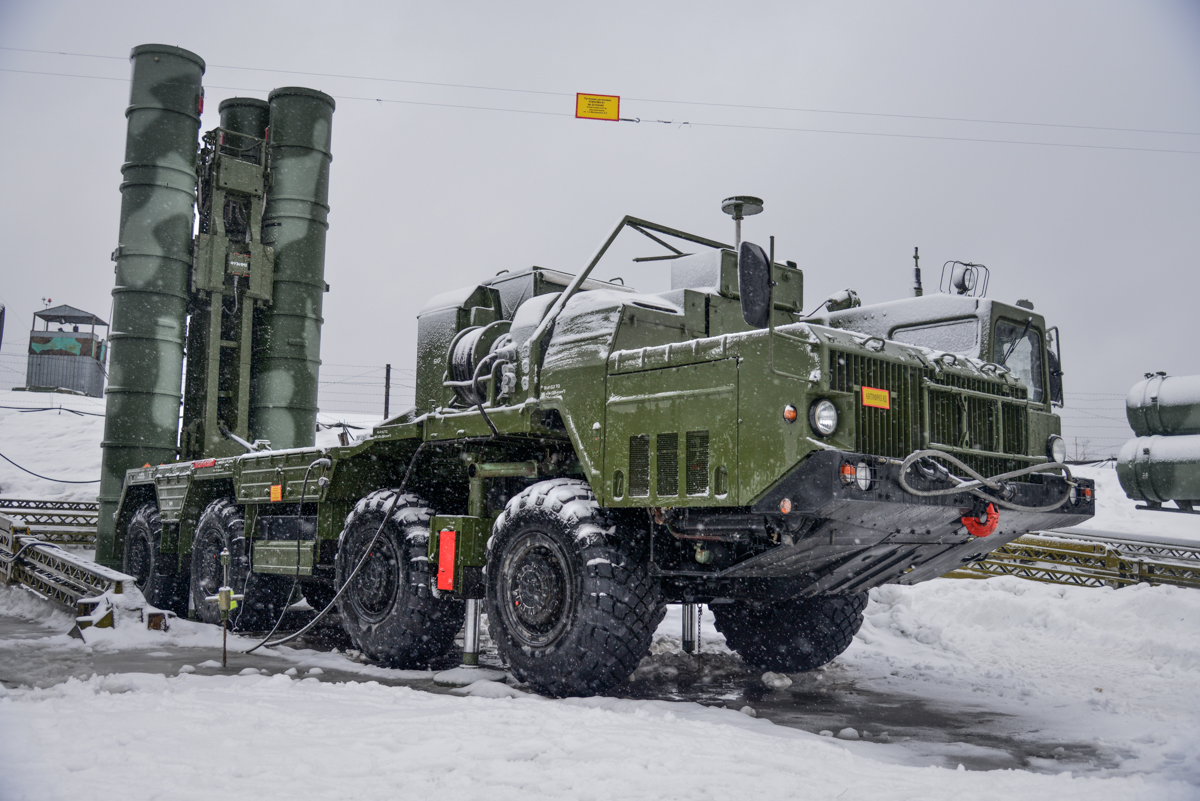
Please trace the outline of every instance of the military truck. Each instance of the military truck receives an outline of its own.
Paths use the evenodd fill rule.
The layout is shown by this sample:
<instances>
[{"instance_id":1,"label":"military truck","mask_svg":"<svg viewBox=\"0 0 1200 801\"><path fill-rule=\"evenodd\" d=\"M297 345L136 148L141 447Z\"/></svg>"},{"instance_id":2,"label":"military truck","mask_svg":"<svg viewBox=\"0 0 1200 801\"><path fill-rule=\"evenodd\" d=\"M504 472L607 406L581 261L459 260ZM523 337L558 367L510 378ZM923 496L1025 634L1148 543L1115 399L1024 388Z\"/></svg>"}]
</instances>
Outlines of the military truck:
<instances>
[{"instance_id":1,"label":"military truck","mask_svg":"<svg viewBox=\"0 0 1200 801\"><path fill-rule=\"evenodd\" d=\"M232 620L246 631L270 628L300 590L314 608L336 611L355 648L383 664L414 668L443 656L463 629L465 662L476 662L482 606L499 657L520 680L545 695L597 694L624 682L645 654L666 603L683 603L694 632L696 604L707 604L729 645L750 665L777 671L812 670L842 653L861 624L868 589L888 583L911 584L937 577L1031 530L1076 524L1093 514L1093 486L1064 469L1044 321L1027 309L939 295L906 302L906 326L974 320L978 339L958 350L882 328L845 298L823 304L824 325L804 317L802 270L752 242L724 243L642 219L625 216L578 274L537 267L500 274L432 299L419 315L415 406L375 427L363 440L329 448L313 447L316 361L304 325L319 325L331 100L311 89L273 91L270 103L235 98L222 104L222 129L207 135L195 177L203 227L195 241L182 225L178 240L140 239L146 202L124 205L114 320L145 323L135 312L156 309L137 350L114 334L115 395L110 395L98 554L131 572L151 603L216 623L222 585L244 597ZM148 160L194 147L201 60L185 51L156 45L135 48L130 152ZM615 239L629 228L668 250L641 262L670 272L670 290L653 294L591 276ZM135 116L174 97L189 123L141 155ZM162 286L133 254L191 279L157 306L148 297ZM178 376L185 316L178 296L187 301L187 382ZM146 89L175 77L175 93ZM182 425L166 414L183 398ZM136 371L148 362L160 368L147 378Z\"/></svg>"}]
</instances>

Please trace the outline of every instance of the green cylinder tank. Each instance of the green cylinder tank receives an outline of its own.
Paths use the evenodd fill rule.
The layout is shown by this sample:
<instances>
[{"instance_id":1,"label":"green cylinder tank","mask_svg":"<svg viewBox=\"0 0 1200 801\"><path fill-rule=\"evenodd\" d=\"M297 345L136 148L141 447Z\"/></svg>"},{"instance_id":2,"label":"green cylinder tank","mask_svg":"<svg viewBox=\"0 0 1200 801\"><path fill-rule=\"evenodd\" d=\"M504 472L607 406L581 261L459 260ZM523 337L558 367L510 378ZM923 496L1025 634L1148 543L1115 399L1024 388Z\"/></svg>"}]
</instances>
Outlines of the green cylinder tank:
<instances>
[{"instance_id":1,"label":"green cylinder tank","mask_svg":"<svg viewBox=\"0 0 1200 801\"><path fill-rule=\"evenodd\" d=\"M101 480L96 561L111 567L121 566L123 543L116 540L113 516L119 501L126 469L175 460L176 455L195 195L197 146L202 98L201 79L206 66L199 56L175 46L148 44L132 49L131 101L127 111L127 139L123 175L119 243L113 255L116 265Z\"/></svg>"},{"instance_id":2,"label":"green cylinder tank","mask_svg":"<svg viewBox=\"0 0 1200 801\"><path fill-rule=\"evenodd\" d=\"M274 449L312 446L315 440L322 300L325 289L324 260L327 227L331 121L335 105L332 97L312 89L291 87L274 90L270 95L270 123L268 149L271 174L264 213L263 243L274 248L273 299L256 328L250 407L250 431L253 439L268 439Z\"/></svg>"},{"instance_id":3,"label":"green cylinder tank","mask_svg":"<svg viewBox=\"0 0 1200 801\"><path fill-rule=\"evenodd\" d=\"M268 102L254 98L235 97L226 99L219 104L220 128L261 139L265 138L269 122L270 106Z\"/></svg>"}]
</instances>

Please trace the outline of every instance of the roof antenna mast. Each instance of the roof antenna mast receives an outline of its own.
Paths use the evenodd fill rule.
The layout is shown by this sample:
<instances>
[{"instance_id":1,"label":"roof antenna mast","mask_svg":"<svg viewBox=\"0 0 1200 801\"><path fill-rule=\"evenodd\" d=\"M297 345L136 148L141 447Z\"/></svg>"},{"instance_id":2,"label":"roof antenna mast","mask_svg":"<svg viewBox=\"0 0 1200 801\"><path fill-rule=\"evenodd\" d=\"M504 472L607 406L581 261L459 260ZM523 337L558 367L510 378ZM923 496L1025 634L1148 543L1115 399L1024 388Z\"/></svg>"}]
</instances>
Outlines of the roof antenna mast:
<instances>
[{"instance_id":1,"label":"roof antenna mast","mask_svg":"<svg viewBox=\"0 0 1200 801\"><path fill-rule=\"evenodd\" d=\"M913 257L914 263L914 297L921 297L923 294L923 290L921 277L921 273L919 265L919 248L914 246L914 253Z\"/></svg>"}]
</instances>

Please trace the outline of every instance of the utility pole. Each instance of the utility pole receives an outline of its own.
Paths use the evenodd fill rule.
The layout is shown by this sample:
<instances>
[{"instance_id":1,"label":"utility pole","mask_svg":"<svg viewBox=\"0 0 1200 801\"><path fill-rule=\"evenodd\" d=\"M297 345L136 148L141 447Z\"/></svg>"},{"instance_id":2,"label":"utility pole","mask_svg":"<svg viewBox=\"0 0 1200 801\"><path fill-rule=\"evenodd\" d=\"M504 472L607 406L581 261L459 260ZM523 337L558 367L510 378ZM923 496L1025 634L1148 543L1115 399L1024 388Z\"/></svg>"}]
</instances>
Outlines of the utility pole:
<instances>
[{"instance_id":1,"label":"utility pole","mask_svg":"<svg viewBox=\"0 0 1200 801\"><path fill-rule=\"evenodd\" d=\"M384 406L383 416L385 420L389 418L390 400L390 390L391 368L391 363L385 365L385 383Z\"/></svg>"}]
</instances>

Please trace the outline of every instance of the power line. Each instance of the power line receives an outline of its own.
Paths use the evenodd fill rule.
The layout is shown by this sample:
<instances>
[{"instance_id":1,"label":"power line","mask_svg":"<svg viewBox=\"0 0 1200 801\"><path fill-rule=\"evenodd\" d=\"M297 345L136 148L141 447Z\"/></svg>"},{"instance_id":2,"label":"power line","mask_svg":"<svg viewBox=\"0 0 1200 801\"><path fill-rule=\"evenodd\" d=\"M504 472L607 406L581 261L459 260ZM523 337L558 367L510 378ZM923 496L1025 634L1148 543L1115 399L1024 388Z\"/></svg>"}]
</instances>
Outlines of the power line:
<instances>
[{"instance_id":1,"label":"power line","mask_svg":"<svg viewBox=\"0 0 1200 801\"><path fill-rule=\"evenodd\" d=\"M628 101L709 107L792 112L930 121L1053 128L1131 133L1143 133L1167 135L1200 136L1200 132L1085 125L990 119L840 110L798 107L757 105L657 98L625 97ZM564 97L572 97L575 93L471 84L464 84L384 77L217 64L207 64L209 68L225 69L353 80L362 80L413 85ZM0 46L0 50L126 61L125 57Z\"/></svg>"},{"instance_id":2,"label":"power line","mask_svg":"<svg viewBox=\"0 0 1200 801\"><path fill-rule=\"evenodd\" d=\"M950 136L854 131L829 129L755 125L734 123L680 122L680 126L824 134L916 140L1018 145L1072 149L1100 150L1173 154L1200 155L1200 150L1187 150L1108 145L1092 145L1077 143L1065 143ZM485 106L341 95L330 95L336 99L343 100L487 111L567 118L574 118L572 114L567 113ZM126 80L106 77L63 73L37 72L0 68L0 72L8 72L110 80ZM269 90L257 88L208 85L212 88L243 92L265 92ZM675 121L656 121L675 125Z\"/></svg>"}]
</instances>

